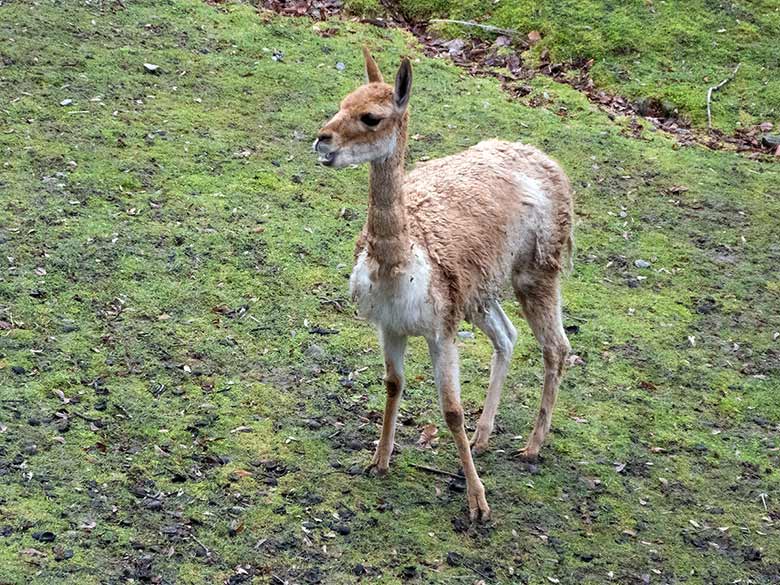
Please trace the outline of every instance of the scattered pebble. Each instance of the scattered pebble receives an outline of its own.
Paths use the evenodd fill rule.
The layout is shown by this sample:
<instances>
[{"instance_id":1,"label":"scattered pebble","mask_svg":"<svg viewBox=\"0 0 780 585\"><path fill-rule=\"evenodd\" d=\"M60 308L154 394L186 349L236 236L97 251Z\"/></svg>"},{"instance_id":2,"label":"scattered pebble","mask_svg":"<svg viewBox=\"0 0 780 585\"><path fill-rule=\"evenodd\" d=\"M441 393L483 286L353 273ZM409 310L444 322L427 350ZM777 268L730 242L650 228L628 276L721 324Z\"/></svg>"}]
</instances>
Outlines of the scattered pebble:
<instances>
[{"instance_id":1,"label":"scattered pebble","mask_svg":"<svg viewBox=\"0 0 780 585\"><path fill-rule=\"evenodd\" d=\"M643 259L638 259L634 261L634 265L638 268L643 269L648 268L651 266L651 262L647 261Z\"/></svg>"},{"instance_id":2,"label":"scattered pebble","mask_svg":"<svg viewBox=\"0 0 780 585\"><path fill-rule=\"evenodd\" d=\"M36 532L31 535L34 540L41 542L52 542L56 539L56 535L52 532L46 531Z\"/></svg>"}]
</instances>

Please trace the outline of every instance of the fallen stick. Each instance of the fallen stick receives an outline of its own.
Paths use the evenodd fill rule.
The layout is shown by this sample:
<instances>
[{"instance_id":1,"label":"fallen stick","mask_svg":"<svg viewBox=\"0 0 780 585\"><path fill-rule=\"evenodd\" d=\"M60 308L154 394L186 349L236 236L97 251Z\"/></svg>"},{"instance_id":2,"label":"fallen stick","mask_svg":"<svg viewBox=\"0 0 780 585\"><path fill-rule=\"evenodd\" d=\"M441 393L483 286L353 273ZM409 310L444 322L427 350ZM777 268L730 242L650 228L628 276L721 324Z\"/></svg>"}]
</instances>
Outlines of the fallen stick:
<instances>
[{"instance_id":1,"label":"fallen stick","mask_svg":"<svg viewBox=\"0 0 780 585\"><path fill-rule=\"evenodd\" d=\"M520 32L516 30L500 28L495 26L482 24L472 21L468 21L448 19L431 19L430 22L432 23L455 24L468 27L474 27L482 29L486 31L508 35L520 36Z\"/></svg>"},{"instance_id":2,"label":"fallen stick","mask_svg":"<svg viewBox=\"0 0 780 585\"><path fill-rule=\"evenodd\" d=\"M81 413L77 412L73 412L72 414L77 417L88 422L94 423L101 422L100 419L90 417Z\"/></svg>"},{"instance_id":3,"label":"fallen stick","mask_svg":"<svg viewBox=\"0 0 780 585\"><path fill-rule=\"evenodd\" d=\"M741 66L741 63L738 63L731 75L723 80L718 84L714 86L709 87L707 94L707 109L708 129L712 129L711 110L711 101L712 93L720 89L734 78Z\"/></svg>"},{"instance_id":4,"label":"fallen stick","mask_svg":"<svg viewBox=\"0 0 780 585\"><path fill-rule=\"evenodd\" d=\"M204 551L207 557L211 557L211 552L209 548L204 544L196 537L192 534L188 536L201 547Z\"/></svg>"},{"instance_id":5,"label":"fallen stick","mask_svg":"<svg viewBox=\"0 0 780 585\"><path fill-rule=\"evenodd\" d=\"M432 473L436 474L450 477L462 480L465 479L464 476L435 468L423 465L411 463L411 467Z\"/></svg>"}]
</instances>

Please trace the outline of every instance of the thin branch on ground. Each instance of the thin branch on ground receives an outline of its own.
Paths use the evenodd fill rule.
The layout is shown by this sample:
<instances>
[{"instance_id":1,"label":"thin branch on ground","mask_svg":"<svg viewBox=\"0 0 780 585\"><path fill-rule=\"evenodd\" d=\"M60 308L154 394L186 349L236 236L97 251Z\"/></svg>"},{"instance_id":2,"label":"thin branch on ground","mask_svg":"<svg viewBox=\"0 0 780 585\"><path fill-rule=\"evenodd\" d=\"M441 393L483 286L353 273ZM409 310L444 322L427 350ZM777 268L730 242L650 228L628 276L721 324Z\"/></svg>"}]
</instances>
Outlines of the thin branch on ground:
<instances>
[{"instance_id":1,"label":"thin branch on ground","mask_svg":"<svg viewBox=\"0 0 780 585\"><path fill-rule=\"evenodd\" d=\"M713 91L717 91L732 80L733 80L741 66L741 63L738 63L732 73L718 84L714 86L708 87L707 98L707 111L708 129L712 129L711 104L711 99Z\"/></svg>"},{"instance_id":2,"label":"thin branch on ground","mask_svg":"<svg viewBox=\"0 0 780 585\"><path fill-rule=\"evenodd\" d=\"M101 422L100 419L90 417L79 412L78 412L73 411L72 414L77 417L88 422L94 423Z\"/></svg>"},{"instance_id":3,"label":"thin branch on ground","mask_svg":"<svg viewBox=\"0 0 780 585\"><path fill-rule=\"evenodd\" d=\"M435 468L423 465L411 463L411 467L439 475L446 476L462 480L464 479L464 476Z\"/></svg>"},{"instance_id":4,"label":"thin branch on ground","mask_svg":"<svg viewBox=\"0 0 780 585\"><path fill-rule=\"evenodd\" d=\"M189 537L202 548L205 553L207 557L211 557L212 554L209 548L198 539L195 535L191 534L190 533Z\"/></svg>"}]
</instances>

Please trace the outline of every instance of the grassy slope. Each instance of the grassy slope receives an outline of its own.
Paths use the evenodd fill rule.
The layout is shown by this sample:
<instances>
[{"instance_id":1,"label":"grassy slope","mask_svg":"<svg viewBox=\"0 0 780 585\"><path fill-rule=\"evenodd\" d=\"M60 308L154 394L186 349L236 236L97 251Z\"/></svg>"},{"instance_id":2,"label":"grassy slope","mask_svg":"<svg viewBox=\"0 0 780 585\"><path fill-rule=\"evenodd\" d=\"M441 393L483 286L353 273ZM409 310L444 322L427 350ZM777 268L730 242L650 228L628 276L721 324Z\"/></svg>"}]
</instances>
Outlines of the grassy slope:
<instances>
[{"instance_id":1,"label":"grassy slope","mask_svg":"<svg viewBox=\"0 0 780 585\"><path fill-rule=\"evenodd\" d=\"M335 36L320 36L310 22L264 17L247 8L178 0L96 8L74 3L16 3L0 6L1 191L0 220L0 319L19 323L0 339L0 583L97 583L162 576L164 583L215 583L247 570L257 582L354 582L358 563L370 568L373 582L472 582L481 573L498 582L602 583L612 573L616 582L726 583L741 578L765 583L780 576L779 475L780 365L777 270L780 173L777 166L695 148L682 150L653 132L633 140L622 121L611 122L572 90L538 78L534 91L548 94L545 108L509 102L491 80L467 78L446 63L420 58L416 65L411 158L449 153L489 136L526 140L551 152L566 166L577 190L577 270L565 285L567 324L580 326L571 343L586 363L568 372L542 465L528 469L510 457L531 424L540 385L540 357L524 323L493 444L498 449L478 462L496 518L490 527L460 533L465 498L445 481L410 467L415 462L455 471L456 452L445 431L435 453L413 448L421 425L440 421L430 370L420 340L412 343L399 455L387 481L349 474L369 460L382 398L381 361L372 329L328 300L345 299L352 244L365 213L365 169L335 172L316 166L309 151L310 137L361 77L358 46L368 41L389 71L401 53L417 55L409 38L395 32L334 22ZM472 423L485 390L490 350L485 338L463 342L464 398ZM52 545L31 538L39 530L57 533ZM160 65L160 76L144 73L143 62ZM317 326L339 330L328 337L309 332ZM650 270L633 267L637 257L653 261ZM508 313L521 325L516 304L507 300ZM56 551L73 551L71 560L55 561ZM214 553L208 560L190 533Z\"/></svg>"},{"instance_id":2,"label":"grassy slope","mask_svg":"<svg viewBox=\"0 0 780 585\"><path fill-rule=\"evenodd\" d=\"M543 39L528 55L533 62L543 50L548 50L553 61L595 59L591 73L598 86L635 99L654 98L667 102L698 126L706 125L706 89L728 76L738 62L743 62L739 75L714 98L713 125L728 132L740 126L770 121L780 124L780 52L776 49L780 31L780 3L776 0L743 0L736 2L713 0L635 0L620 2L609 0L484 0L451 1L447 0L401 0L398 4L403 12L415 18L444 17L476 20L526 33L534 30L542 33ZM378 11L377 0L347 0L356 12ZM451 27L447 32L452 35L479 34L479 29Z\"/></svg>"}]
</instances>

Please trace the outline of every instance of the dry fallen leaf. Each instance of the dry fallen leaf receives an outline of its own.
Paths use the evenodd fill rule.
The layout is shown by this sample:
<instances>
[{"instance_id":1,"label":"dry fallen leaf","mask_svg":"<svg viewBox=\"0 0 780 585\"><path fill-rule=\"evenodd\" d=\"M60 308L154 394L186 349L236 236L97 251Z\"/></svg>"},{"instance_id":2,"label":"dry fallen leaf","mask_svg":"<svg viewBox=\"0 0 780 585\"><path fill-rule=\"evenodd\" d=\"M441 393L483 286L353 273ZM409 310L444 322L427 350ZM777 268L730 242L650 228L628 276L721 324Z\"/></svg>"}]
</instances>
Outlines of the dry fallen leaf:
<instances>
[{"instance_id":1,"label":"dry fallen leaf","mask_svg":"<svg viewBox=\"0 0 780 585\"><path fill-rule=\"evenodd\" d=\"M54 389L53 392L55 395L59 397L63 404L68 404L71 400L65 396L63 391L59 389Z\"/></svg>"},{"instance_id":2,"label":"dry fallen leaf","mask_svg":"<svg viewBox=\"0 0 780 585\"><path fill-rule=\"evenodd\" d=\"M230 522L228 533L230 536L234 536L238 534L244 530L244 525L243 520L239 519L235 519Z\"/></svg>"},{"instance_id":3,"label":"dry fallen leaf","mask_svg":"<svg viewBox=\"0 0 780 585\"><path fill-rule=\"evenodd\" d=\"M420 436L417 442L417 446L422 449L432 448L437 441L437 437L438 429L432 422L424 427L421 432Z\"/></svg>"}]
</instances>

